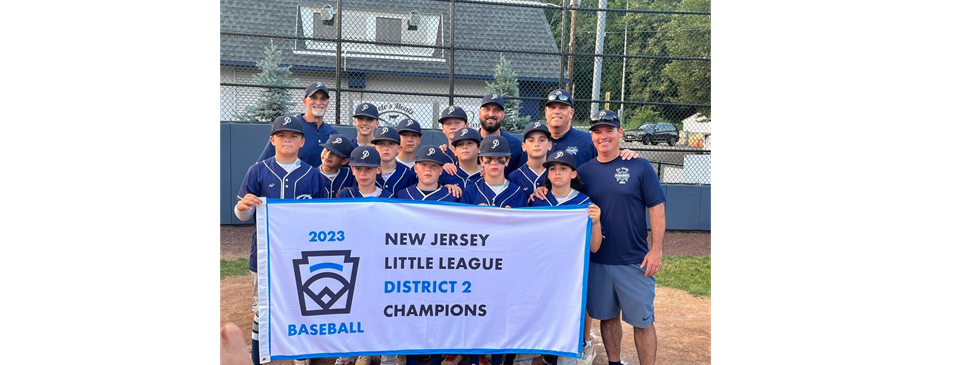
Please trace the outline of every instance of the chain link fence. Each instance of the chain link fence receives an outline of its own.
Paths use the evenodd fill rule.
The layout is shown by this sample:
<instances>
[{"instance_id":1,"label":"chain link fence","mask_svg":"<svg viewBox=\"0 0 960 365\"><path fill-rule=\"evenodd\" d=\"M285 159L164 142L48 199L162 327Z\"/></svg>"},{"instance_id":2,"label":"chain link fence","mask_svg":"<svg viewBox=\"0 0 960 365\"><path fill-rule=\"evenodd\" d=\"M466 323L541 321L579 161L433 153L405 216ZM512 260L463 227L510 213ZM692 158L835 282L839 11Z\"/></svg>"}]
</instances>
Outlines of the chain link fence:
<instances>
[{"instance_id":1,"label":"chain link fence","mask_svg":"<svg viewBox=\"0 0 960 365\"><path fill-rule=\"evenodd\" d=\"M547 93L558 88L570 90L575 97L573 127L586 131L591 113L604 108L620 113L625 135L620 147L635 150L654 165L664 183L710 184L710 17L708 0L684 0L677 2L622 0L618 1L518 0L484 1L417 0L401 1L365 0L275 1L221 0L221 123L256 123L273 119L251 117L251 110L266 105L264 98L284 99L271 104L277 115L304 113L303 92L308 83L321 82L329 87L332 100L324 117L325 123L351 125L354 108L362 102L374 103L379 108L381 125L395 126L402 118L416 119L424 129L440 129L436 119L448 105L459 105L468 113L470 127L480 128L477 113L483 94L499 92L507 102L504 128L513 132L521 131L526 123L543 119Z\"/></svg>"}]
</instances>

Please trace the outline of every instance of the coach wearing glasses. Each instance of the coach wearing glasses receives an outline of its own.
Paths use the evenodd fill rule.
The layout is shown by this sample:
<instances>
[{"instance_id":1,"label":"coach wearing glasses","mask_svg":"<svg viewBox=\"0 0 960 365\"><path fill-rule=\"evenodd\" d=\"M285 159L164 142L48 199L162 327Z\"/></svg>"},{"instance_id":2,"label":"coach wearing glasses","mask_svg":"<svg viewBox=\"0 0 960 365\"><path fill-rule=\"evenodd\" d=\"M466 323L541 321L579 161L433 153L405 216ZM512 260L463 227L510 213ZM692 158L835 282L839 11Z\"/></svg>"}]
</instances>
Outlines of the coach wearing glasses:
<instances>
[{"instance_id":1,"label":"coach wearing glasses","mask_svg":"<svg viewBox=\"0 0 960 365\"><path fill-rule=\"evenodd\" d=\"M306 109L306 113L296 117L304 127L304 145L299 149L298 156L300 160L314 167L320 166L322 162L321 154L324 149L321 145L327 142L330 135L337 133L336 129L322 122L324 115L330 103L328 90L326 86L319 82L308 84L302 102ZM268 141L257 161L262 161L275 155L275 147Z\"/></svg>"}]
</instances>

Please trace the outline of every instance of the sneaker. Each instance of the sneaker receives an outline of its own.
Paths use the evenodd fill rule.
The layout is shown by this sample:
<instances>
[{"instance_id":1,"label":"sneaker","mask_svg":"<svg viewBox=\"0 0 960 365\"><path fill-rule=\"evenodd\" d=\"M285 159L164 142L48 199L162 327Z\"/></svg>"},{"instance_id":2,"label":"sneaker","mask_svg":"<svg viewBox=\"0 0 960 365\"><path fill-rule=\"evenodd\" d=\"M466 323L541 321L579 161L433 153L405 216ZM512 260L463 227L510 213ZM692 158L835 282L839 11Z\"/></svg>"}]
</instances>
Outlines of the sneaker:
<instances>
[{"instance_id":1,"label":"sneaker","mask_svg":"<svg viewBox=\"0 0 960 365\"><path fill-rule=\"evenodd\" d=\"M335 362L334 365L354 365L354 362L358 359L355 357L338 357Z\"/></svg>"},{"instance_id":2,"label":"sneaker","mask_svg":"<svg viewBox=\"0 0 960 365\"><path fill-rule=\"evenodd\" d=\"M577 360L578 365L591 365L596 357L596 353L591 340L583 348L583 353L581 358Z\"/></svg>"},{"instance_id":3,"label":"sneaker","mask_svg":"<svg viewBox=\"0 0 960 365\"><path fill-rule=\"evenodd\" d=\"M446 355L444 359L441 363L441 365L458 365L462 360L462 356L460 355Z\"/></svg>"}]
</instances>

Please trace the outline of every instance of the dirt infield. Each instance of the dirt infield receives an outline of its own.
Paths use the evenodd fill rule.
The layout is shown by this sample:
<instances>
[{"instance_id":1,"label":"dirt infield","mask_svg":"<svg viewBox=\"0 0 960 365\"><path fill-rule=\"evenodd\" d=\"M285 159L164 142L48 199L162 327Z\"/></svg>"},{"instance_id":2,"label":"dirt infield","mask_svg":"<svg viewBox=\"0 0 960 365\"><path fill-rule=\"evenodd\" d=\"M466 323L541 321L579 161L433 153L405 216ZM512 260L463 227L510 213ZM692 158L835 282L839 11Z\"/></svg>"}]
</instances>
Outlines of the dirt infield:
<instances>
[{"instance_id":1,"label":"dirt infield","mask_svg":"<svg viewBox=\"0 0 960 365\"><path fill-rule=\"evenodd\" d=\"M691 295L684 291L665 287L657 287L655 303L657 320L656 325L658 337L658 364L709 364L711 360L711 301L709 297L699 298ZM247 336L248 346L253 316L251 309L252 285L249 275L221 279L221 325L227 322L235 322ZM664 240L664 256L686 255L701 256L710 255L710 232L691 232L671 231L666 233ZM232 260L248 258L253 226L223 226L221 228L221 259ZM621 361L625 364L640 364L633 344L632 327L623 322L623 338L621 348ZM607 359L600 336L599 321L593 321L591 333L597 352L594 365L607 364ZM313 364L332 365L335 359L316 359ZM284 365L292 364L292 361L275 361L270 364ZM542 359L538 356L533 365L542 365ZM373 359L373 365L377 365L379 359Z\"/></svg>"}]
</instances>

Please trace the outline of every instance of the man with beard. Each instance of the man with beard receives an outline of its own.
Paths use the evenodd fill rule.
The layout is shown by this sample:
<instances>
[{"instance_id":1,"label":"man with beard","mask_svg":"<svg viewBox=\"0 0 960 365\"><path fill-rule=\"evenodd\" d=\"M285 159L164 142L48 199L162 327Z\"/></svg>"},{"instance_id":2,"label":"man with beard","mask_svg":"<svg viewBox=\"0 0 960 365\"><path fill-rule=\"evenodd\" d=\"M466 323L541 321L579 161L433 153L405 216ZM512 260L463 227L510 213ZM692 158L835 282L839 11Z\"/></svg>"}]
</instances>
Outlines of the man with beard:
<instances>
[{"instance_id":1,"label":"man with beard","mask_svg":"<svg viewBox=\"0 0 960 365\"><path fill-rule=\"evenodd\" d=\"M489 135L501 135L507 140L510 152L510 160L504 171L506 177L520 166L522 150L522 141L513 135L502 131L501 126L505 116L503 99L501 95L494 93L485 95L481 103L478 113L480 125L480 133L482 138L486 138Z\"/></svg>"},{"instance_id":2,"label":"man with beard","mask_svg":"<svg viewBox=\"0 0 960 365\"><path fill-rule=\"evenodd\" d=\"M299 149L298 156L300 160L314 167L319 167L322 163L321 154L324 148L320 146L327 141L330 135L337 133L336 129L323 122L324 114L330 103L328 87L319 82L309 84L302 100L307 112L295 118L303 125L304 133L303 137L305 141L303 147ZM263 151L257 160L258 162L274 156L276 152L275 147L268 141Z\"/></svg>"}]
</instances>

